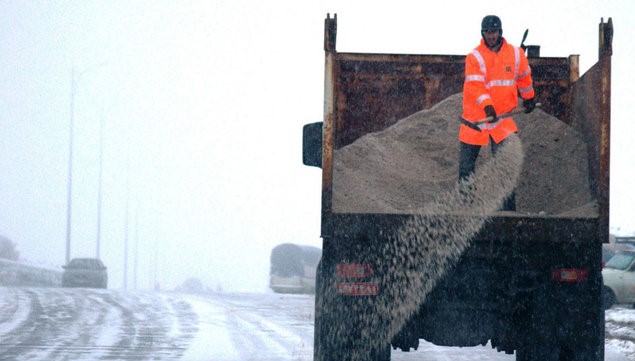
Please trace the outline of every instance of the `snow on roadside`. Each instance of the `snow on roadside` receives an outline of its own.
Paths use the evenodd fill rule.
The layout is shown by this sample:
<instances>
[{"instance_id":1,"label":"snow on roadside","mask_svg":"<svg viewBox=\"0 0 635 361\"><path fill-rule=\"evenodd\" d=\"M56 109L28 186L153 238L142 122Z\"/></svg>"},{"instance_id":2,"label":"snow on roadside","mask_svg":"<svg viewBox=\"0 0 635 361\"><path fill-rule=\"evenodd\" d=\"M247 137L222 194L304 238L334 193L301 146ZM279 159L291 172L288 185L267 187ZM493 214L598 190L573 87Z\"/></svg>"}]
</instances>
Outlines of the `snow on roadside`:
<instances>
[{"instance_id":1,"label":"snow on roadside","mask_svg":"<svg viewBox=\"0 0 635 361\"><path fill-rule=\"evenodd\" d=\"M0 297L0 336L2 336L9 333L27 320L31 312L31 307L30 300L23 292L16 292L11 288L2 288L2 297Z\"/></svg>"},{"instance_id":2,"label":"snow on roadside","mask_svg":"<svg viewBox=\"0 0 635 361\"><path fill-rule=\"evenodd\" d=\"M101 322L108 327L104 327L98 329L98 334L96 335L95 344L98 347L94 347L91 356L95 359L99 359L103 356L105 357L110 346L115 345L119 338L123 323L122 316L119 309L112 307L108 309Z\"/></svg>"},{"instance_id":3,"label":"snow on roadside","mask_svg":"<svg viewBox=\"0 0 635 361\"><path fill-rule=\"evenodd\" d=\"M16 349L14 353L24 359L42 360L61 359L91 359L107 358L136 359L152 356L158 359L240 361L257 359L261 361L312 361L314 303L313 296L265 294L222 294L188 295L168 293L123 292L108 290L93 290L30 288L22 289L0 287L0 340L6 340L32 317L39 322L45 322L38 328L49 327L52 334L45 332L35 336L38 343L32 344L33 349ZM635 361L635 310L629 307L617 306L606 311L606 361ZM498 353L489 346L470 348L448 348L422 342L418 350L408 353L395 350L392 354L394 360L414 360L424 358L434 360L514 360L513 355ZM69 325L62 321L69 317L69 311L78 307L77 317ZM144 335L156 337L150 350L143 346ZM134 322L135 328L122 334L126 322ZM32 298L36 295L42 305L33 309ZM123 337L132 343L122 346L116 345ZM15 342L31 337L23 334ZM72 299L85 301L74 305ZM158 332L146 335L142 330Z\"/></svg>"},{"instance_id":4,"label":"snow on roadside","mask_svg":"<svg viewBox=\"0 0 635 361\"><path fill-rule=\"evenodd\" d=\"M201 360L205 359L216 360L238 360L239 356L227 332L227 328L226 310L216 306L207 300L195 297L186 297L193 311L198 317L198 331L196 335L189 345L182 358L184 360Z\"/></svg>"},{"instance_id":5,"label":"snow on roadside","mask_svg":"<svg viewBox=\"0 0 635 361\"><path fill-rule=\"evenodd\" d=\"M626 356L631 360L635 360L635 312L631 308L615 307L614 308L607 310L605 318L606 322L606 347L615 349Z\"/></svg>"},{"instance_id":6,"label":"snow on roadside","mask_svg":"<svg viewBox=\"0 0 635 361\"><path fill-rule=\"evenodd\" d=\"M284 360L309 361L313 359L313 296L301 295L254 294L216 294L203 295L181 295L182 299L187 301L198 317L198 330L183 356L183 360L241 361L245 360L274 361Z\"/></svg>"}]
</instances>

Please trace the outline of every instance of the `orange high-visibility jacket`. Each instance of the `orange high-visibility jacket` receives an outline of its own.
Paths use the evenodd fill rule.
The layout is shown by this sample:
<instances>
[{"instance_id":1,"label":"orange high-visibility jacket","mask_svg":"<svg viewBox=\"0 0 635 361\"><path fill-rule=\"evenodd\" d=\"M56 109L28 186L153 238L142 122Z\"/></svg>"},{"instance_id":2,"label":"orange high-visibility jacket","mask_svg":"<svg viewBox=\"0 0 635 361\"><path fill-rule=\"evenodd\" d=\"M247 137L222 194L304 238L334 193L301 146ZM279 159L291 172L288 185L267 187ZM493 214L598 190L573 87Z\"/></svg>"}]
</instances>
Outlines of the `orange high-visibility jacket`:
<instances>
[{"instance_id":1,"label":"orange high-visibility jacket","mask_svg":"<svg viewBox=\"0 0 635 361\"><path fill-rule=\"evenodd\" d=\"M483 109L488 105L493 105L497 114L502 114L510 111L517 107L518 101L518 92L523 99L529 99L534 97L533 82L531 76L531 70L523 50L510 44L503 38L502 44L498 53L494 53L486 45L484 39L465 59L465 76L463 94L463 118L468 121L478 121L487 117ZM488 145L490 135L495 142L499 143L512 133L517 131L516 125L511 117L505 117L494 123L479 124L480 132L461 123L459 134L459 140L465 143L475 145Z\"/></svg>"}]
</instances>

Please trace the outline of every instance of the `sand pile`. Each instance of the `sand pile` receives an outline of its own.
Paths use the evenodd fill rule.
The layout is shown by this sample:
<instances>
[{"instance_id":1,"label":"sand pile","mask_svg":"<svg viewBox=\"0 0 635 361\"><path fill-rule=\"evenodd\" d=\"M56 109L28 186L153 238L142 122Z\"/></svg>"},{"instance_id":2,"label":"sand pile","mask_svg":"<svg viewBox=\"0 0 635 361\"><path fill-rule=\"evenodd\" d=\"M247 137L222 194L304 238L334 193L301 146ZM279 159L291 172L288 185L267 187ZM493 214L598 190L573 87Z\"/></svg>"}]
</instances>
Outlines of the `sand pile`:
<instances>
[{"instance_id":1,"label":"sand pile","mask_svg":"<svg viewBox=\"0 0 635 361\"><path fill-rule=\"evenodd\" d=\"M333 206L334 212L353 213L419 213L438 193L452 188L457 181L459 148L458 137L459 117L461 113L462 94L457 94L447 98L430 109L421 111L403 119L383 131L366 135L334 153ZM576 131L559 120L536 108L531 114L521 114L514 116L519 128L519 136L525 150L525 164L516 191L517 212L527 214L560 214L564 212L589 214L596 211L589 192L586 144ZM477 169L491 157L488 146L481 149Z\"/></svg>"}]
</instances>

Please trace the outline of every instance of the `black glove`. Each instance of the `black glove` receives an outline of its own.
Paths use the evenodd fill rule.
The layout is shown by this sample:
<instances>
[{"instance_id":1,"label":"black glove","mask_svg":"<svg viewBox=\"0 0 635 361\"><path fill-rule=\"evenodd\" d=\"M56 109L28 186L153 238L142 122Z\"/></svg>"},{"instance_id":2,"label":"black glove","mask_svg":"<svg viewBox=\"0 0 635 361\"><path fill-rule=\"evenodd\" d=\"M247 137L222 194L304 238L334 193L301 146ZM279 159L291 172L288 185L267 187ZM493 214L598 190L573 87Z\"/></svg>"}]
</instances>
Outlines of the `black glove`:
<instances>
[{"instance_id":1,"label":"black glove","mask_svg":"<svg viewBox=\"0 0 635 361\"><path fill-rule=\"evenodd\" d=\"M484 110L487 116L492 118L492 119L488 121L491 123L496 122L498 119L496 112L493 106L492 105L488 105L486 106L485 106Z\"/></svg>"},{"instance_id":2,"label":"black glove","mask_svg":"<svg viewBox=\"0 0 635 361\"><path fill-rule=\"evenodd\" d=\"M531 99L524 99L523 102L523 106L525 109L524 113L530 113L535 109L536 103L534 98L529 98Z\"/></svg>"}]
</instances>

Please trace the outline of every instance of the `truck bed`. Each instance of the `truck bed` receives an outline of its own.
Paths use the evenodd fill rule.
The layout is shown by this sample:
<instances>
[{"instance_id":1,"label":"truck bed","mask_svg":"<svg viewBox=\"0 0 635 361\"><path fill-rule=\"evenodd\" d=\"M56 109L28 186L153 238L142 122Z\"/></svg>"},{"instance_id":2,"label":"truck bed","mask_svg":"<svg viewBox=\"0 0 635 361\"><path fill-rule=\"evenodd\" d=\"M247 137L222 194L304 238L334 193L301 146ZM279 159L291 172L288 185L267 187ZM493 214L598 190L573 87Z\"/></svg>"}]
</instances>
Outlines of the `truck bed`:
<instances>
[{"instance_id":1,"label":"truck bed","mask_svg":"<svg viewBox=\"0 0 635 361\"><path fill-rule=\"evenodd\" d=\"M338 205L336 154L365 136L386 131L403 119L430 109L441 101L462 91L464 64L464 56L354 53L342 53L335 51L335 35L329 36L328 23L326 40L325 109L323 128L323 154L321 165L323 170L322 215L322 235L329 236L330 216L338 217L338 213L382 213L381 209L350 208L350 203L342 202ZM544 209L544 213L553 216L570 214L577 216L597 218L595 236L602 242L608 242L609 186L610 56L612 31L606 31L601 38L599 61L580 77L577 54L566 57L538 57L529 59L538 101L542 104L541 111L559 120L578 135L586 147L583 151L584 174L566 174L555 172L537 175L546 183L545 190L553 190L549 182L576 183L577 190L566 192L576 196L584 186L585 199L563 205L551 201L552 206L561 208L553 210ZM536 194L519 192L519 211L524 214L541 214L542 209L522 209L523 199L528 200ZM456 161L457 155L448 155L446 159ZM540 170L540 165L533 165L527 169ZM552 199L554 194L544 194L545 199ZM562 156L564 160L567 156L554 152L553 156ZM524 216L514 214L513 219ZM458 169L451 164L448 169ZM598 89L598 84L604 84L603 88ZM456 121L456 135L459 128ZM395 213L409 213L402 210Z\"/></svg>"}]
</instances>

